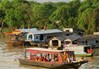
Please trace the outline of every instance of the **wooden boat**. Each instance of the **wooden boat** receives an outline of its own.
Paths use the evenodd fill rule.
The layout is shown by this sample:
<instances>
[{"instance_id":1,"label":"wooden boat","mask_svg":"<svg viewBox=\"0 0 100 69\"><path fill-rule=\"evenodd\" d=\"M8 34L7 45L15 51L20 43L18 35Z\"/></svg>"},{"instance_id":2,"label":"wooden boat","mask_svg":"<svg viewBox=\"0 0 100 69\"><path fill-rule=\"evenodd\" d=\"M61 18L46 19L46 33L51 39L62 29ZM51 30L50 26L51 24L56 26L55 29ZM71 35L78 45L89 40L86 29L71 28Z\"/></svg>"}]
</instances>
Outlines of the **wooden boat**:
<instances>
[{"instance_id":1,"label":"wooden boat","mask_svg":"<svg viewBox=\"0 0 100 69\"><path fill-rule=\"evenodd\" d=\"M24 41L21 41L13 40L11 41L6 41L4 42L8 45L6 46L15 46L13 47L22 46L24 43Z\"/></svg>"},{"instance_id":2,"label":"wooden boat","mask_svg":"<svg viewBox=\"0 0 100 69\"><path fill-rule=\"evenodd\" d=\"M63 69L70 68L68 69L72 68L77 69L84 63L87 63L89 61L84 60L77 62L79 61L75 61L75 58L74 51L70 51L58 50L50 50L42 48L26 48L25 51L25 58L23 59L19 58L20 65L21 64L31 65L45 67L51 69ZM52 55L50 56L57 55L58 60L57 61L48 61L40 60L38 59L37 61L37 57L40 53L41 54L43 55L43 54L47 56L48 56ZM66 55L66 53L68 57L66 59L68 60L64 60L63 55ZM39 59L41 56L40 54ZM55 58L56 57L53 58L54 60ZM35 60L34 58L35 56ZM52 56L51 59L52 60Z\"/></svg>"},{"instance_id":3,"label":"wooden boat","mask_svg":"<svg viewBox=\"0 0 100 69\"><path fill-rule=\"evenodd\" d=\"M15 32L15 31L11 32L7 32L3 33L5 34L5 40L4 40L7 45L10 46L22 46L24 44L24 40L22 39L24 39L23 35L19 35L22 33L18 31Z\"/></svg>"}]
</instances>

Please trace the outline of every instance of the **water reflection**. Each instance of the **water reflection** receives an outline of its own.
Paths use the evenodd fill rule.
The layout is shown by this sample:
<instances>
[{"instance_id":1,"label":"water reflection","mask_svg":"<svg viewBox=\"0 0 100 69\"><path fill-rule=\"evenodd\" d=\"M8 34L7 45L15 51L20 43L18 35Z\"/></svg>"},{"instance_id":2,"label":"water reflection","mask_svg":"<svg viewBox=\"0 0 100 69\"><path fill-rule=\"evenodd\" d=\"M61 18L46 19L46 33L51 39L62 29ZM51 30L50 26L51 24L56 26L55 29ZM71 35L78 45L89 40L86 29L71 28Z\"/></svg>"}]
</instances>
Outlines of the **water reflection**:
<instances>
[{"instance_id":1,"label":"water reflection","mask_svg":"<svg viewBox=\"0 0 100 69\"><path fill-rule=\"evenodd\" d=\"M14 48L10 46L5 46L7 45L3 43L1 44L0 45L0 69L45 69L47 68L36 67L34 66L22 65L19 64L18 58L22 57L23 53L23 48L19 48L15 47L17 48L14 47ZM82 65L79 69L99 69L99 60L98 62L99 58L100 57L96 56L92 58L88 57L84 59L88 59L89 61L89 63L86 63ZM77 58L79 58L78 56Z\"/></svg>"}]
</instances>

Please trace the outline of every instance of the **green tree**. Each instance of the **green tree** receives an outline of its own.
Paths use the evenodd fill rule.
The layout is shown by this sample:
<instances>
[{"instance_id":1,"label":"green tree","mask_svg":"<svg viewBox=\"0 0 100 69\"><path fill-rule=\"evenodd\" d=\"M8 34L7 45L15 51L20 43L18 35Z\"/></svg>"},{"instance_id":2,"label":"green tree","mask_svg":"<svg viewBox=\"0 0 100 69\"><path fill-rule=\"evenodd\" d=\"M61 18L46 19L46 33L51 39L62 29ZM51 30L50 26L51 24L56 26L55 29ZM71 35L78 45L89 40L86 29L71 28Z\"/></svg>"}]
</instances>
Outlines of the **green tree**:
<instances>
[{"instance_id":1,"label":"green tree","mask_svg":"<svg viewBox=\"0 0 100 69\"><path fill-rule=\"evenodd\" d=\"M86 34L92 34L94 32L99 30L97 30L98 26L97 27L98 23L97 21L98 19L98 13L99 13L97 9L89 8L87 9L86 10L81 13L83 14L80 14L78 22L78 25L79 29L80 29L84 30Z\"/></svg>"},{"instance_id":2,"label":"green tree","mask_svg":"<svg viewBox=\"0 0 100 69\"><path fill-rule=\"evenodd\" d=\"M43 25L44 27L46 27L49 21L49 17L55 8L52 5L51 3L43 3L43 4L38 4L34 6L32 10L33 10L33 18L36 24L37 22L40 22L41 25ZM40 26L38 25L38 26ZM41 21L41 22L40 21Z\"/></svg>"}]
</instances>

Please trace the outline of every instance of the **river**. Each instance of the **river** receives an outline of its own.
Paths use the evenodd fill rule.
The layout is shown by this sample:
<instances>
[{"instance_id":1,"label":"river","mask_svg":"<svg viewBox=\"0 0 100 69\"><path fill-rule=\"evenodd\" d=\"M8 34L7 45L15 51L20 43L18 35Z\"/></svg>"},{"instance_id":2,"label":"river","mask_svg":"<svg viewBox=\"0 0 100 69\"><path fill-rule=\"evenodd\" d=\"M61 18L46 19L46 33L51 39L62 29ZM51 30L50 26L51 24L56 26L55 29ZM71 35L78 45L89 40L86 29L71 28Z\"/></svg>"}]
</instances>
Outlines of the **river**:
<instances>
[{"instance_id":1,"label":"river","mask_svg":"<svg viewBox=\"0 0 100 69\"><path fill-rule=\"evenodd\" d=\"M23 49L25 48L20 48L16 47L8 46L3 42L0 42L0 69L47 69L45 68L38 67L25 65L20 65L18 59L20 57L22 57L23 53ZM92 58L90 57L85 58L87 57L84 58L87 59L89 62L82 65L81 66L79 69L99 69L99 56L95 56L93 57Z\"/></svg>"}]
</instances>

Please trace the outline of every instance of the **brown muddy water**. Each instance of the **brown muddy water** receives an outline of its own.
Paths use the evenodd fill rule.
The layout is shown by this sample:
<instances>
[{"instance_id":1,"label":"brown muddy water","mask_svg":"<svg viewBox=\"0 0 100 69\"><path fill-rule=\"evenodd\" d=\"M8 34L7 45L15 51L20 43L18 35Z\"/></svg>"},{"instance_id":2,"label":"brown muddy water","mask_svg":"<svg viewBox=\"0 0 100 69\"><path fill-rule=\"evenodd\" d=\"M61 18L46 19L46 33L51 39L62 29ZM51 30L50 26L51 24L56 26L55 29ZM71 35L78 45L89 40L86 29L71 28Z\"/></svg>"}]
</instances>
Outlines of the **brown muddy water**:
<instances>
[{"instance_id":1,"label":"brown muddy water","mask_svg":"<svg viewBox=\"0 0 100 69\"><path fill-rule=\"evenodd\" d=\"M21 65L19 63L18 58L22 57L24 53L23 50L25 48L20 48L16 47L16 48L11 46L7 46L4 42L0 42L0 69L45 69L47 68L35 67L35 66ZM89 62L82 65L79 69L99 69L99 56L95 56L92 58L90 57L86 58L86 57L84 58L89 60Z\"/></svg>"}]
</instances>

